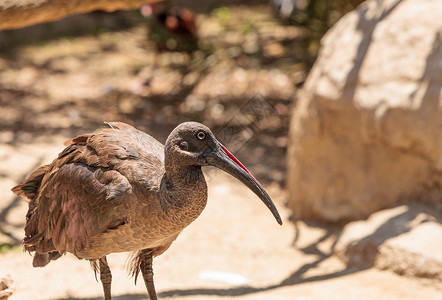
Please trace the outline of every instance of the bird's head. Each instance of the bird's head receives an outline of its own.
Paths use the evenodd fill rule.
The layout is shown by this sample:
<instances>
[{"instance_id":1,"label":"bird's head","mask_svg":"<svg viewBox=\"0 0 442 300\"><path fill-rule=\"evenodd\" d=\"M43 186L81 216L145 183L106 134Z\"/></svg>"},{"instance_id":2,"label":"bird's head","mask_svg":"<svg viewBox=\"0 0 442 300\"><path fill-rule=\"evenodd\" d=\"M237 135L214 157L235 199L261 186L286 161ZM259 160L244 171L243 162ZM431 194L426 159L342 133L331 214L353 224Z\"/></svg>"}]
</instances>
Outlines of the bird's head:
<instances>
[{"instance_id":1,"label":"bird's head","mask_svg":"<svg viewBox=\"0 0 442 300\"><path fill-rule=\"evenodd\" d=\"M166 154L166 166L168 159L174 161L171 163L175 166L214 166L230 174L239 180L255 193L264 203L270 210L279 224L282 224L280 216L270 197L262 186L244 165L223 145L219 142L209 128L202 124L195 122L185 122L176 127L170 134L166 142L165 148Z\"/></svg>"}]
</instances>

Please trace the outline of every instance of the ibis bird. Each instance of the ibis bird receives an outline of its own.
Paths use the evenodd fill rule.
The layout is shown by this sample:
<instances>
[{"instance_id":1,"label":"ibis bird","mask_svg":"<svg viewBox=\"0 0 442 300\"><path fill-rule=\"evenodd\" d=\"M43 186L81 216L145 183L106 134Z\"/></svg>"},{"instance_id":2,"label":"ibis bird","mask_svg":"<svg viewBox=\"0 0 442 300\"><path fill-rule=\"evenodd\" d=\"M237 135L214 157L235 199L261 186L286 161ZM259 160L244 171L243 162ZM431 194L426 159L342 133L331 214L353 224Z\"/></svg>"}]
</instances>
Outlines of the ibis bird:
<instances>
[{"instance_id":1,"label":"ibis bird","mask_svg":"<svg viewBox=\"0 0 442 300\"><path fill-rule=\"evenodd\" d=\"M194 122L182 123L171 132L164 146L151 136L125 123L110 122L107 128L98 129L92 133L80 135L66 142L66 147L53 162L34 171L21 183L12 189L15 194L29 198L29 208L26 216L25 235L23 242L25 250L33 254L33 267L43 267L67 252L74 254L77 258L89 260L96 274L100 276L106 300L111 299L111 272L105 257L110 253L131 251L135 253L131 272L136 278L141 270L150 300L157 299L153 279L152 258L165 252L184 228L197 218L205 207L207 199L207 187L202 171L202 166L216 166L237 178L254 192L272 212L278 223L282 224L279 214L271 199L262 186L238 159L223 146L205 125Z\"/></svg>"}]
</instances>

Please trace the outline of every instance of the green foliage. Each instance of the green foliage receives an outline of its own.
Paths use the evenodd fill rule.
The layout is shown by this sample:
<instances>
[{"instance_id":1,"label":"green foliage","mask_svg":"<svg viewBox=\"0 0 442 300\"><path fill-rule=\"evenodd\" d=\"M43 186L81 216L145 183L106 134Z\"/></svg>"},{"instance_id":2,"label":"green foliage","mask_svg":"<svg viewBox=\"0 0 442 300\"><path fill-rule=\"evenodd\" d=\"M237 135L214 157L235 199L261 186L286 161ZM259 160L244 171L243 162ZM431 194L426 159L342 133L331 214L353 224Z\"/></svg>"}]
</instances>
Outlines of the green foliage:
<instances>
[{"instance_id":1,"label":"green foliage","mask_svg":"<svg viewBox=\"0 0 442 300\"><path fill-rule=\"evenodd\" d=\"M18 240L10 234L4 232L0 227L0 254L5 253L12 250L12 251L16 251L21 249L20 245L20 241Z\"/></svg>"},{"instance_id":2,"label":"green foliage","mask_svg":"<svg viewBox=\"0 0 442 300\"><path fill-rule=\"evenodd\" d=\"M256 31L256 29L251 22L243 22L240 27L241 32L244 34L251 33L249 32Z\"/></svg>"},{"instance_id":3,"label":"green foliage","mask_svg":"<svg viewBox=\"0 0 442 300\"><path fill-rule=\"evenodd\" d=\"M221 7L214 10L213 9L212 15L222 22L223 23L227 23L230 21L231 15L230 9L227 7Z\"/></svg>"},{"instance_id":4,"label":"green foliage","mask_svg":"<svg viewBox=\"0 0 442 300\"><path fill-rule=\"evenodd\" d=\"M17 250L19 247L13 245L8 243L2 243L4 244L0 244L0 254L5 253L12 250Z\"/></svg>"},{"instance_id":5,"label":"green foliage","mask_svg":"<svg viewBox=\"0 0 442 300\"><path fill-rule=\"evenodd\" d=\"M322 37L327 31L331 27L346 13L356 8L364 0L337 0L333 1L325 0L309 0L306 5L305 9L295 10L292 15L289 21L290 23L302 26L306 29L307 34L303 48L305 52L305 56L310 58L308 64L311 65L316 57L319 46L319 42Z\"/></svg>"},{"instance_id":6,"label":"green foliage","mask_svg":"<svg viewBox=\"0 0 442 300\"><path fill-rule=\"evenodd\" d=\"M305 11L306 19L306 27L315 32L324 33L341 17L346 13L352 10L364 0L337 0L333 1L323 0L310 0L307 6Z\"/></svg>"}]
</instances>

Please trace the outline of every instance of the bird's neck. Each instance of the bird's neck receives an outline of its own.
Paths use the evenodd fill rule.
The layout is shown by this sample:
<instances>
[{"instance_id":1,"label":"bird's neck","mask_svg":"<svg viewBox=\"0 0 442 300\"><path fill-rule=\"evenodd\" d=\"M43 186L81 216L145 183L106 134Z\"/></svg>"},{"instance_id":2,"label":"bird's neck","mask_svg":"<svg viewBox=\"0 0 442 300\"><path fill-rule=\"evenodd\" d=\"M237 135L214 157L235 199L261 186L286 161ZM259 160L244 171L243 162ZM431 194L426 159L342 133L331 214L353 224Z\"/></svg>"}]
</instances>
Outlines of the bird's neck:
<instances>
[{"instance_id":1,"label":"bird's neck","mask_svg":"<svg viewBox=\"0 0 442 300\"><path fill-rule=\"evenodd\" d=\"M164 210L171 214L176 214L186 218L186 222L194 220L201 213L205 206L207 201L207 186L200 166L184 166L177 168L167 168L161 182L160 192L161 196L161 204Z\"/></svg>"}]
</instances>

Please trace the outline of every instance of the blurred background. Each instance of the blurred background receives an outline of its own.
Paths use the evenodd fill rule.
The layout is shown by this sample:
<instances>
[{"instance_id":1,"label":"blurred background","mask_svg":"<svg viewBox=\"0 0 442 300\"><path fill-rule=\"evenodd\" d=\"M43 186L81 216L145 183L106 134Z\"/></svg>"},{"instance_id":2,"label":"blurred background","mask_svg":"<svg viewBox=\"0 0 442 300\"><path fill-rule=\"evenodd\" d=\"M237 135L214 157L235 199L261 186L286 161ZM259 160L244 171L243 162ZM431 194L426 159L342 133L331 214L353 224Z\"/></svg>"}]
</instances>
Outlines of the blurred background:
<instances>
[{"instance_id":1,"label":"blurred background","mask_svg":"<svg viewBox=\"0 0 442 300\"><path fill-rule=\"evenodd\" d=\"M104 121L123 121L148 133L163 143L172 129L181 122L192 120L206 124L266 187L283 215L285 223L280 229L262 205L233 179L214 170L205 172L210 191L208 207L201 217L184 232L170 250L156 260L156 282L160 299L215 299L221 298L268 299L439 299L442 292L442 205L441 196L442 126L441 103L442 65L441 34L442 30L441 1L339 0L205 1L178 0L142 4L131 10L115 10L105 6L84 14L76 14L52 20L49 12L33 26L22 27L37 6L17 8L0 3L0 276L0 300L2 288L13 299L101 299L101 284L95 283L88 263L68 255L43 269L32 269L30 256L20 252L27 203L11 194L10 189L37 167L50 162L63 148L63 141L102 126ZM144 299L144 287L126 278L125 258L117 255L110 269L115 270L113 288L116 299ZM57 1L53 1L53 8L45 11L57 11ZM236 274L245 280L235 283ZM206 271L220 271L220 277Z\"/></svg>"}]
</instances>

